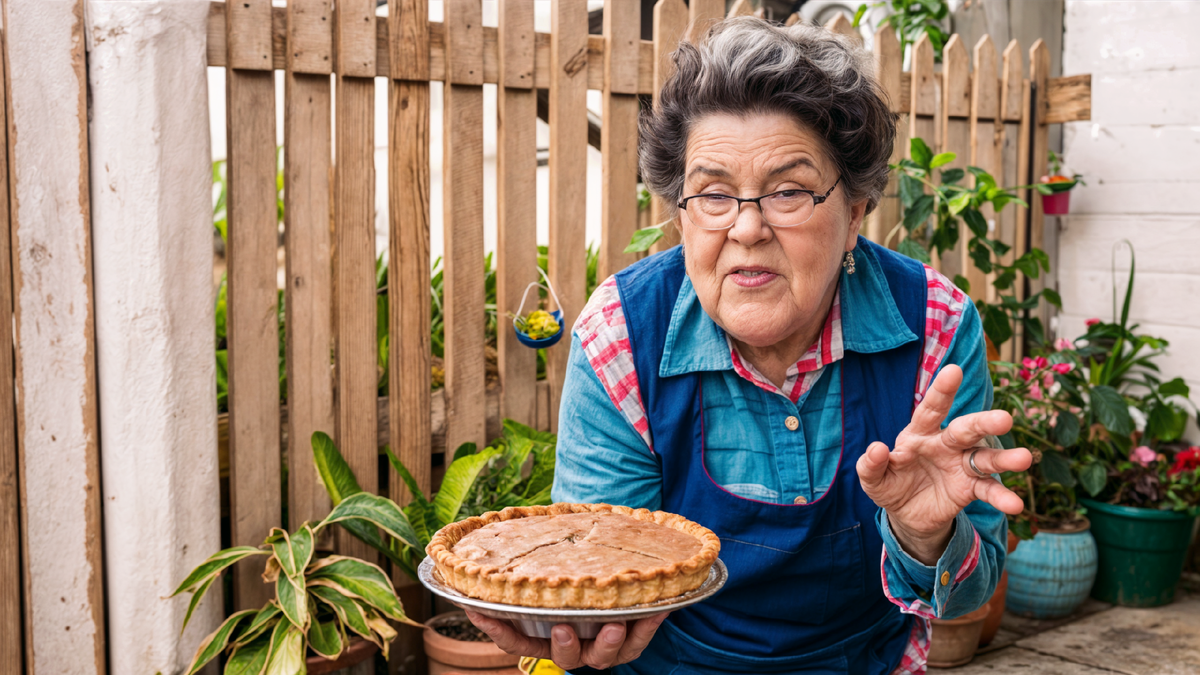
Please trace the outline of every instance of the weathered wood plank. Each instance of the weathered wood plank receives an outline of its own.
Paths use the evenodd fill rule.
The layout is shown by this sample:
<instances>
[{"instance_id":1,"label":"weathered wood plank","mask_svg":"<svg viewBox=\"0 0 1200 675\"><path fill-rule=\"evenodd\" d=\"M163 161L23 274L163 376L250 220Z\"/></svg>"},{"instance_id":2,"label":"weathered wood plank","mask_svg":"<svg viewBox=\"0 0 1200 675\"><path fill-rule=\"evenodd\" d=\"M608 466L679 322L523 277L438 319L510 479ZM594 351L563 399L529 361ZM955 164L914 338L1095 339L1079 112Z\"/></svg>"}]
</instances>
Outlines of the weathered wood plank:
<instances>
[{"instance_id":1,"label":"weathered wood plank","mask_svg":"<svg viewBox=\"0 0 1200 675\"><path fill-rule=\"evenodd\" d=\"M730 18L742 16L752 16L755 12L752 0L736 0L729 9L727 14L727 18Z\"/></svg>"},{"instance_id":2,"label":"weathered wood plank","mask_svg":"<svg viewBox=\"0 0 1200 675\"><path fill-rule=\"evenodd\" d=\"M892 111L896 113L899 104L903 58L895 31L889 25L876 30L873 46L873 53L877 79ZM876 243L895 246L895 236L892 242L884 242L900 220L901 207L898 197L898 179L895 172L889 172L888 184L879 203L867 219L864 236ZM908 147L908 121L904 115L896 123L896 138L889 162L894 164L906 155Z\"/></svg>"},{"instance_id":3,"label":"weathered wood plank","mask_svg":"<svg viewBox=\"0 0 1200 675\"><path fill-rule=\"evenodd\" d=\"M1050 124L1091 120L1091 74L1070 76L1048 79L1045 96L1046 100L1045 123Z\"/></svg>"},{"instance_id":4,"label":"weathered wood plank","mask_svg":"<svg viewBox=\"0 0 1200 675\"><path fill-rule=\"evenodd\" d=\"M281 525L277 299L277 245L275 88L273 71L228 69L226 75L228 171L227 314L228 378L230 421L230 491L232 544L258 546L271 528ZM253 565L234 569L234 602L237 609L262 606L272 594ZM238 23L258 20L253 16L230 15L230 36L242 30Z\"/></svg>"},{"instance_id":5,"label":"weathered wood plank","mask_svg":"<svg viewBox=\"0 0 1200 675\"><path fill-rule=\"evenodd\" d=\"M638 207L637 187L638 169L638 124L639 102L636 92L636 76L638 61L638 36L640 32L640 10L638 0L609 0L604 16L605 60L605 88L602 101L602 125L601 242L598 265L598 279L604 279L635 261L638 256L623 252L637 227Z\"/></svg>"},{"instance_id":6,"label":"weathered wood plank","mask_svg":"<svg viewBox=\"0 0 1200 675\"><path fill-rule=\"evenodd\" d=\"M382 71L387 70L387 75L394 79L421 81L430 80L430 24L427 19L429 10L427 0L389 0L389 16L386 24L389 34L387 39L378 38L388 46L385 52L387 59L379 58L377 75L386 75Z\"/></svg>"},{"instance_id":7,"label":"weathered wood plank","mask_svg":"<svg viewBox=\"0 0 1200 675\"><path fill-rule=\"evenodd\" d=\"M22 664L22 645L24 632L21 628L23 578L20 538L20 485L14 370L14 347L12 330L0 330L0 624L9 628L0 632L0 675L20 675L24 672ZM6 64L0 62L0 146L0 326L13 326L13 301L9 186L8 93ZM5 59L4 50L0 44L0 59Z\"/></svg>"},{"instance_id":8,"label":"weathered wood plank","mask_svg":"<svg viewBox=\"0 0 1200 675\"><path fill-rule=\"evenodd\" d=\"M923 35L912 48L911 85L911 95L912 107L910 117L910 138L920 137L933 149L940 147L939 133L935 118L938 112L936 83L934 78L933 49L927 35Z\"/></svg>"},{"instance_id":9,"label":"weathered wood plank","mask_svg":"<svg viewBox=\"0 0 1200 675\"><path fill-rule=\"evenodd\" d=\"M497 313L499 324L497 331L498 368L502 390L501 408L503 416L531 426L536 424L536 351L519 344L508 320L509 314L517 312L525 289L529 283L538 281L536 246L536 92L532 90L534 62L533 28L534 16L532 3L502 3L500 7L499 32L502 83L498 88L497 188L498 200L497 273ZM533 307L528 306L522 311L529 312Z\"/></svg>"},{"instance_id":10,"label":"weathered wood plank","mask_svg":"<svg viewBox=\"0 0 1200 675\"><path fill-rule=\"evenodd\" d=\"M687 40L694 43L706 32L713 23L725 18L725 0L689 0L689 16L690 22Z\"/></svg>"},{"instance_id":11,"label":"weathered wood plank","mask_svg":"<svg viewBox=\"0 0 1200 675\"><path fill-rule=\"evenodd\" d=\"M1032 45L1029 51L1031 95L1034 99L1031 109L1033 117L1031 128L1033 138L1030 160L1030 183L1035 183L1048 173L1049 137L1049 101L1047 96L1050 67L1050 54L1045 42L1041 38ZM1031 195L1030 209L1031 213L1028 247L1046 250L1045 218L1040 195ZM1040 318L1044 327L1048 327L1053 310L1049 303L1043 302L1039 308L1030 312L1030 316ZM1035 293L1047 287L1047 273L1042 273L1037 280L1030 280L1030 292ZM1048 284L1053 288L1053 280Z\"/></svg>"},{"instance_id":12,"label":"weathered wood plank","mask_svg":"<svg viewBox=\"0 0 1200 675\"><path fill-rule=\"evenodd\" d=\"M857 46L862 47L863 43L862 35L853 26L849 18L844 13L838 13L833 18L826 22L824 27L831 32L844 36Z\"/></svg>"},{"instance_id":13,"label":"weathered wood plank","mask_svg":"<svg viewBox=\"0 0 1200 675\"><path fill-rule=\"evenodd\" d=\"M953 35L944 47L941 95L939 103L938 120L942 142L936 152L953 152L956 156L955 160L943 166L941 170L956 168L965 169L969 164L971 146L969 113L970 109L970 82L969 59L965 46L958 35ZM967 254L969 233L964 226L954 250L936 259L938 269L953 281L957 275L967 275L974 267Z\"/></svg>"},{"instance_id":14,"label":"weathered wood plank","mask_svg":"<svg viewBox=\"0 0 1200 675\"><path fill-rule=\"evenodd\" d=\"M232 68L251 70L269 70L274 69L271 27L272 19L272 4L270 0L242 0L238 2L225 3L228 17L228 27L226 33L227 65Z\"/></svg>"},{"instance_id":15,"label":"weathered wood plank","mask_svg":"<svg viewBox=\"0 0 1200 675\"><path fill-rule=\"evenodd\" d=\"M688 7L680 0L657 0L653 13L653 62L654 66L652 94L654 107L659 105L659 93L667 80L674 73L674 65L670 57L687 32L689 23ZM665 224L664 236L652 246L651 253L656 253L670 248L680 243L680 233L674 222L677 206L657 196L653 196L651 203L651 225ZM697 7L697 0L693 0L693 6Z\"/></svg>"},{"instance_id":16,"label":"weathered wood plank","mask_svg":"<svg viewBox=\"0 0 1200 675\"><path fill-rule=\"evenodd\" d=\"M481 0L450 0L446 5L446 15L454 19L447 23L447 68L451 83L444 87L444 151L443 155L445 264L445 351L447 406L447 441L450 448L469 442L482 446L485 442L483 401L479 394L485 386L484 346L480 337L484 332L484 280L479 267L484 254L483 213L483 114L480 16Z\"/></svg>"},{"instance_id":17,"label":"weathered wood plank","mask_svg":"<svg viewBox=\"0 0 1200 675\"><path fill-rule=\"evenodd\" d=\"M316 430L332 434L335 428L333 380L330 367L330 355L333 344L332 305L332 245L329 225L332 193L331 176L331 83L328 74L301 74L289 71L285 77L284 153L286 277L286 339L287 399L293 412L287 424L289 527L323 518L330 510L330 500L311 459L310 438ZM294 44L299 54L313 53L303 40ZM292 2L292 13L303 13L305 4Z\"/></svg>"},{"instance_id":18,"label":"weathered wood plank","mask_svg":"<svg viewBox=\"0 0 1200 675\"><path fill-rule=\"evenodd\" d=\"M341 76L372 77L377 74L377 43L375 9L375 0L338 0L336 10L336 27L337 37L335 44L337 58L336 69ZM386 26L386 21L379 21L380 26Z\"/></svg>"},{"instance_id":19,"label":"weathered wood plank","mask_svg":"<svg viewBox=\"0 0 1200 675\"><path fill-rule=\"evenodd\" d=\"M586 198L587 136L586 97L588 64L587 51L587 9L585 0L560 0L552 4L552 27L551 72L555 73L549 92L550 153L549 158L549 274L562 304L564 326L570 329L586 301ZM550 413L552 430L557 430L557 411L566 369L569 344L561 344L547 351L547 378L550 382Z\"/></svg>"},{"instance_id":20,"label":"weathered wood plank","mask_svg":"<svg viewBox=\"0 0 1200 675\"><path fill-rule=\"evenodd\" d=\"M1006 46L1002 54L1001 91L1002 102L1001 113L1005 122L1018 122L1022 120L1026 113L1021 107L1021 101L1024 72L1020 42L1013 38Z\"/></svg>"},{"instance_id":21,"label":"weathered wood plank","mask_svg":"<svg viewBox=\"0 0 1200 675\"><path fill-rule=\"evenodd\" d=\"M288 0L286 27L287 27L286 54L287 69L293 73L316 74L331 74L333 66L333 56L332 5L331 0Z\"/></svg>"},{"instance_id":22,"label":"weathered wood plank","mask_svg":"<svg viewBox=\"0 0 1200 675\"><path fill-rule=\"evenodd\" d=\"M996 119L999 111L999 80L997 68L997 54L990 36L985 34L974 47L974 75L971 80L970 121L970 165L984 168L1003 186L1003 174L1000 162L1003 127L1001 122ZM995 276L983 274L970 259L969 254L965 252L963 263L970 286L970 295L974 300L987 299L991 288L991 280ZM995 212L991 205L986 205L980 210L984 218L990 224L996 224ZM989 237L996 237L999 231L987 233Z\"/></svg>"}]
</instances>

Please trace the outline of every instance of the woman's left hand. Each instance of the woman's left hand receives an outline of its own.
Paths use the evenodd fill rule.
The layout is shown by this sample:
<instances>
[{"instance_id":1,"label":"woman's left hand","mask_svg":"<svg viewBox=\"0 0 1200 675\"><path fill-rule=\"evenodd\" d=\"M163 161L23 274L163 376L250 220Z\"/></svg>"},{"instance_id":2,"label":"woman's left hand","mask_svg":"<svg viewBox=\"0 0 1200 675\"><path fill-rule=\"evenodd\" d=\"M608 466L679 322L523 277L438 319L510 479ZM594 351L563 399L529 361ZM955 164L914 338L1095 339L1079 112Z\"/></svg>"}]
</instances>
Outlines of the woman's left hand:
<instances>
[{"instance_id":1,"label":"woman's left hand","mask_svg":"<svg viewBox=\"0 0 1200 675\"><path fill-rule=\"evenodd\" d=\"M962 378L961 368L949 364L938 373L926 396L916 408L910 423L897 437L895 450L890 451L883 442L872 443L858 460L857 469L864 491L879 506L885 509L892 531L906 552L926 565L936 564L950 539L955 516L974 500L985 501L1005 513L1016 514L1024 508L1023 500L990 475L1006 471L1023 471L1031 465L1032 455L1026 448L1002 450L978 449L985 436L1006 434L1012 426L1011 414L1003 411L990 411L968 414L953 420L944 430L941 425L949 412ZM986 475L980 476L968 463L973 452L976 467Z\"/></svg>"}]
</instances>

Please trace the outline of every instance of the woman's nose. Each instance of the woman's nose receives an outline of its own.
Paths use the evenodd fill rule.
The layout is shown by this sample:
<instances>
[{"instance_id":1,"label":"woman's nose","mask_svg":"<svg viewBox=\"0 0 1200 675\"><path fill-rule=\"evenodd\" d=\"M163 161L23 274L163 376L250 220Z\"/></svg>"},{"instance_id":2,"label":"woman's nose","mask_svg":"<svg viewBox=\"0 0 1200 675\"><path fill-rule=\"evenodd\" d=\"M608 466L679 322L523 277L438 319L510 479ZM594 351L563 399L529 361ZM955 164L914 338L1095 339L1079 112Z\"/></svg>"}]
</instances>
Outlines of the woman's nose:
<instances>
[{"instance_id":1,"label":"woman's nose","mask_svg":"<svg viewBox=\"0 0 1200 675\"><path fill-rule=\"evenodd\" d=\"M773 231L763 217L760 205L756 203L742 203L737 217L733 225L728 232L728 238L745 246L752 246L770 239L773 235Z\"/></svg>"}]
</instances>

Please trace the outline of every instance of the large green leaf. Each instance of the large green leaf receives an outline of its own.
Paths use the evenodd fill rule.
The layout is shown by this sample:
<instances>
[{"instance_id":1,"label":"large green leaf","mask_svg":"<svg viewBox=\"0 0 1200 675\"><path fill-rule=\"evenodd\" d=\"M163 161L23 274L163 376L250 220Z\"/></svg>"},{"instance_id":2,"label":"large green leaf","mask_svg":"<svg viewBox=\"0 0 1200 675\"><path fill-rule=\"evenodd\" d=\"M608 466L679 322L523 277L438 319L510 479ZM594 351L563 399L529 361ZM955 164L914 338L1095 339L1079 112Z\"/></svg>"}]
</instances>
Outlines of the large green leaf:
<instances>
[{"instance_id":1,"label":"large green leaf","mask_svg":"<svg viewBox=\"0 0 1200 675\"><path fill-rule=\"evenodd\" d=\"M328 492L335 506L348 497L362 491L352 471L330 437L326 433L318 431L314 433L311 440L314 458L318 473Z\"/></svg>"},{"instance_id":2,"label":"large green leaf","mask_svg":"<svg viewBox=\"0 0 1200 675\"><path fill-rule=\"evenodd\" d=\"M335 588L323 586L310 586L309 592L333 610L342 624L361 637L370 638L370 629L367 623L367 618L364 608L360 603L345 595Z\"/></svg>"},{"instance_id":3,"label":"large green leaf","mask_svg":"<svg viewBox=\"0 0 1200 675\"><path fill-rule=\"evenodd\" d=\"M311 648L318 654L328 659L335 659L340 655L343 646L341 633L336 620L325 622L314 620L308 631L308 641Z\"/></svg>"},{"instance_id":4,"label":"large green leaf","mask_svg":"<svg viewBox=\"0 0 1200 675\"><path fill-rule=\"evenodd\" d=\"M305 631L308 627L309 619L304 576L302 575L295 579L281 573L276 580L276 598L283 613L287 617L288 621L298 628Z\"/></svg>"},{"instance_id":5,"label":"large green leaf","mask_svg":"<svg viewBox=\"0 0 1200 675\"><path fill-rule=\"evenodd\" d=\"M429 503L415 479L408 470L392 451L389 446L385 446L384 449L389 462L400 476L415 501L423 503Z\"/></svg>"},{"instance_id":6,"label":"large green leaf","mask_svg":"<svg viewBox=\"0 0 1200 675\"><path fill-rule=\"evenodd\" d=\"M234 642L235 646L241 646L255 640L266 631L272 629L274 625L281 617L282 613L277 604L272 602L262 608L251 622L240 634Z\"/></svg>"},{"instance_id":7,"label":"large green leaf","mask_svg":"<svg viewBox=\"0 0 1200 675\"><path fill-rule=\"evenodd\" d=\"M421 543L406 515L393 501L380 496L362 492L343 500L333 509L319 527L323 527L329 524L351 520L366 521L411 546L420 547Z\"/></svg>"},{"instance_id":8,"label":"large green leaf","mask_svg":"<svg viewBox=\"0 0 1200 675\"><path fill-rule=\"evenodd\" d=\"M1146 438L1159 441L1168 442L1174 441L1180 438L1185 430L1188 417L1186 411L1168 403L1156 403L1148 415L1145 432Z\"/></svg>"},{"instance_id":9,"label":"large green leaf","mask_svg":"<svg viewBox=\"0 0 1200 675\"><path fill-rule=\"evenodd\" d=\"M1012 327L1007 313L1002 309L994 305L988 304L983 306L982 319L984 331L994 346L998 347L1012 337Z\"/></svg>"},{"instance_id":10,"label":"large green leaf","mask_svg":"<svg viewBox=\"0 0 1200 675\"><path fill-rule=\"evenodd\" d=\"M930 263L931 259L927 250L912 238L907 238L899 242L897 248L897 252L926 264Z\"/></svg>"},{"instance_id":11,"label":"large green leaf","mask_svg":"<svg viewBox=\"0 0 1200 675\"><path fill-rule=\"evenodd\" d=\"M320 561L313 569L308 578L310 586L323 586L331 588L351 597L360 599L394 620L410 623L405 614L402 606L387 576L379 567L361 560L336 556L331 556Z\"/></svg>"},{"instance_id":12,"label":"large green leaf","mask_svg":"<svg viewBox=\"0 0 1200 675\"><path fill-rule=\"evenodd\" d=\"M1105 385L1099 385L1092 388L1090 394L1090 401L1097 418L1110 432L1124 436L1131 434L1133 430L1133 423L1128 411L1128 407L1123 397L1112 387Z\"/></svg>"},{"instance_id":13,"label":"large green leaf","mask_svg":"<svg viewBox=\"0 0 1200 675\"><path fill-rule=\"evenodd\" d=\"M1094 462L1082 468L1079 474L1079 479L1081 484L1090 496L1094 497L1100 493L1104 488L1107 480L1107 473L1102 463L1098 462Z\"/></svg>"},{"instance_id":14,"label":"large green leaf","mask_svg":"<svg viewBox=\"0 0 1200 675\"><path fill-rule=\"evenodd\" d=\"M241 623L241 622L257 613L255 610L243 610L233 614L220 625L218 629L204 639L200 645L187 671L187 675L193 675L225 649L231 636Z\"/></svg>"},{"instance_id":15,"label":"large green leaf","mask_svg":"<svg viewBox=\"0 0 1200 675\"><path fill-rule=\"evenodd\" d=\"M935 204L933 195L922 195L916 200L911 208L905 210L902 223L905 229L911 232L918 226L925 222L933 213Z\"/></svg>"},{"instance_id":16,"label":"large green leaf","mask_svg":"<svg viewBox=\"0 0 1200 675\"><path fill-rule=\"evenodd\" d=\"M1078 417L1069 411L1064 410L1058 413L1054 429L1055 440L1063 447L1068 447L1072 446L1077 442L1080 431L1080 423Z\"/></svg>"},{"instance_id":17,"label":"large green leaf","mask_svg":"<svg viewBox=\"0 0 1200 675\"><path fill-rule=\"evenodd\" d=\"M257 555L270 555L267 551L261 550L255 547L241 546L223 550L211 556L191 572L188 576L172 594L172 597L181 593L195 591L212 577L218 574L228 567L245 558Z\"/></svg>"},{"instance_id":18,"label":"large green leaf","mask_svg":"<svg viewBox=\"0 0 1200 675\"><path fill-rule=\"evenodd\" d=\"M547 488L553 483L556 460L555 451L553 447L535 451L534 462L530 476L524 487L522 495L527 499Z\"/></svg>"},{"instance_id":19,"label":"large green leaf","mask_svg":"<svg viewBox=\"0 0 1200 675\"><path fill-rule=\"evenodd\" d=\"M304 569L308 564L313 553L315 537L310 525L306 523L292 535L279 528L273 528L265 543L271 546L281 568L286 575L294 579L303 574Z\"/></svg>"},{"instance_id":20,"label":"large green leaf","mask_svg":"<svg viewBox=\"0 0 1200 675\"><path fill-rule=\"evenodd\" d=\"M367 609L367 617L368 624L371 628L380 638L376 643L380 645L382 654L385 660L388 658L389 646L391 642L398 635L392 626L385 619L375 612Z\"/></svg>"},{"instance_id":21,"label":"large green leaf","mask_svg":"<svg viewBox=\"0 0 1200 675\"><path fill-rule=\"evenodd\" d=\"M634 232L628 245L624 250L624 253L632 253L643 252L649 250L651 246L665 235L663 226L650 226L650 227L639 229Z\"/></svg>"},{"instance_id":22,"label":"large green leaf","mask_svg":"<svg viewBox=\"0 0 1200 675\"><path fill-rule=\"evenodd\" d=\"M1071 471L1069 460L1063 455L1055 451L1044 450L1041 464L1042 472L1045 479L1051 483L1057 483L1068 489L1075 486L1076 481Z\"/></svg>"},{"instance_id":23,"label":"large green leaf","mask_svg":"<svg viewBox=\"0 0 1200 675\"><path fill-rule=\"evenodd\" d=\"M186 612L184 621L181 630L181 634L188 624L195 609L208 590L209 586L217 579L219 575L212 575L193 593Z\"/></svg>"},{"instance_id":24,"label":"large green leaf","mask_svg":"<svg viewBox=\"0 0 1200 675\"><path fill-rule=\"evenodd\" d=\"M269 675L303 675L306 671L305 648L305 633L297 627L281 621L272 635L272 642L271 653L264 674Z\"/></svg>"},{"instance_id":25,"label":"large green leaf","mask_svg":"<svg viewBox=\"0 0 1200 675\"><path fill-rule=\"evenodd\" d=\"M498 450L491 448L486 448L479 453L459 459L451 464L444 475L442 484L433 501L433 509L440 527L455 521L463 502L480 472L491 458L497 454Z\"/></svg>"},{"instance_id":26,"label":"large green leaf","mask_svg":"<svg viewBox=\"0 0 1200 675\"><path fill-rule=\"evenodd\" d=\"M919 179L904 173L900 174L898 185L899 195L902 205L906 209L911 208L920 197L924 195L924 185Z\"/></svg>"},{"instance_id":27,"label":"large green leaf","mask_svg":"<svg viewBox=\"0 0 1200 675\"><path fill-rule=\"evenodd\" d=\"M925 169L929 169L933 157L933 153L923 139L918 137L915 137L910 139L910 155L913 161Z\"/></svg>"},{"instance_id":28,"label":"large green leaf","mask_svg":"<svg viewBox=\"0 0 1200 675\"><path fill-rule=\"evenodd\" d=\"M1189 397L1190 389L1182 377L1177 377L1172 380L1162 383L1158 389L1159 395L1163 397L1176 396L1180 396L1185 398Z\"/></svg>"},{"instance_id":29,"label":"large green leaf","mask_svg":"<svg viewBox=\"0 0 1200 675\"><path fill-rule=\"evenodd\" d=\"M224 675L261 675L265 667L270 653L271 641L271 633L264 634L260 633L259 637L245 645L236 647L226 663Z\"/></svg>"}]
</instances>

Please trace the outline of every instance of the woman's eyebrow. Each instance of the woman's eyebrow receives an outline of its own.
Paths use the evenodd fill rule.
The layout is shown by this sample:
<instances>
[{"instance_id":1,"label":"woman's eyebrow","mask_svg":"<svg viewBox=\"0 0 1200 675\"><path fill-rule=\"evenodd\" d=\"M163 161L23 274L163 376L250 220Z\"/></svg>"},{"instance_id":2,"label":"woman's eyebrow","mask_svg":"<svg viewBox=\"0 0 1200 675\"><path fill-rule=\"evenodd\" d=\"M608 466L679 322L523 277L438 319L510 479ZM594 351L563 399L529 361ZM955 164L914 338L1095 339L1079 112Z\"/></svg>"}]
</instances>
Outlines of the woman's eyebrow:
<instances>
[{"instance_id":1,"label":"woman's eyebrow","mask_svg":"<svg viewBox=\"0 0 1200 675\"><path fill-rule=\"evenodd\" d=\"M701 165L696 165L687 175L687 179L691 179L695 174L700 173L714 177L727 178L731 175L723 169L708 167Z\"/></svg>"},{"instance_id":2,"label":"woman's eyebrow","mask_svg":"<svg viewBox=\"0 0 1200 675\"><path fill-rule=\"evenodd\" d=\"M767 176L775 176L791 170L799 166L807 166L815 171L819 171L812 160L807 157L800 157L786 164L775 168L768 172Z\"/></svg>"}]
</instances>

